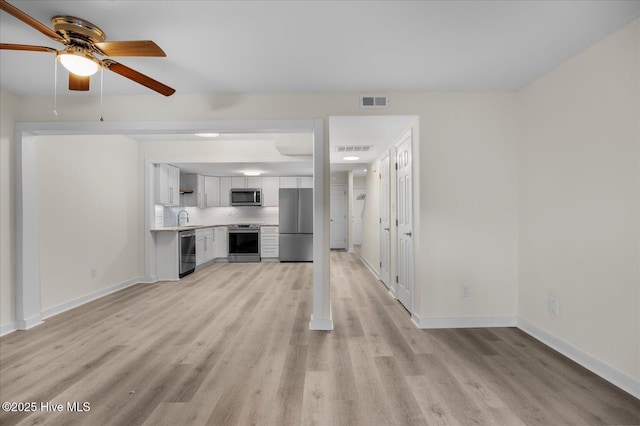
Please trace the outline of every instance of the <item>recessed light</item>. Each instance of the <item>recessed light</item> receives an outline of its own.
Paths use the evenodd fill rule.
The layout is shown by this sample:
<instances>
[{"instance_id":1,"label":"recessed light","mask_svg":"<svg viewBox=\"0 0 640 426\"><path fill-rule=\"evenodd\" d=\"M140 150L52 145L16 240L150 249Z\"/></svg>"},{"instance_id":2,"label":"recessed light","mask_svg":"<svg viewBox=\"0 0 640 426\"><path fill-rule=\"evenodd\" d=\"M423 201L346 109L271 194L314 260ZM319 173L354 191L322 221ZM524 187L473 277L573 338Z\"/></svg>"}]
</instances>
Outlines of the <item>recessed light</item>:
<instances>
[{"instance_id":1,"label":"recessed light","mask_svg":"<svg viewBox=\"0 0 640 426\"><path fill-rule=\"evenodd\" d=\"M262 173L258 171L245 171L244 174L246 176L258 176Z\"/></svg>"},{"instance_id":2,"label":"recessed light","mask_svg":"<svg viewBox=\"0 0 640 426\"><path fill-rule=\"evenodd\" d=\"M195 135L201 137L212 138L220 136L220 134L218 133L195 133Z\"/></svg>"},{"instance_id":3,"label":"recessed light","mask_svg":"<svg viewBox=\"0 0 640 426\"><path fill-rule=\"evenodd\" d=\"M367 172L367 169L364 169L363 172Z\"/></svg>"},{"instance_id":4,"label":"recessed light","mask_svg":"<svg viewBox=\"0 0 640 426\"><path fill-rule=\"evenodd\" d=\"M346 156L348 157L343 157L343 160L352 161L359 160L359 157L355 156Z\"/></svg>"}]
</instances>

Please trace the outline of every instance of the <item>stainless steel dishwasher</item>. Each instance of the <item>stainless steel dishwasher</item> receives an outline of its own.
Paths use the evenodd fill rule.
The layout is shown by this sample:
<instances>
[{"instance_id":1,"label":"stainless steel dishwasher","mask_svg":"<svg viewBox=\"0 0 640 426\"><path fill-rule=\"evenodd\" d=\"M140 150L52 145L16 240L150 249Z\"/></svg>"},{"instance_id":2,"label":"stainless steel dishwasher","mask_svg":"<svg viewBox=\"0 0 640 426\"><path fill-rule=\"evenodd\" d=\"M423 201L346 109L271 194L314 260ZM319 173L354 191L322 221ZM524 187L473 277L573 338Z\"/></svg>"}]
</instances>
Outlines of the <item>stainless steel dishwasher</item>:
<instances>
[{"instance_id":1,"label":"stainless steel dishwasher","mask_svg":"<svg viewBox=\"0 0 640 426\"><path fill-rule=\"evenodd\" d=\"M179 231L179 278L194 272L196 264L196 241L195 230Z\"/></svg>"}]
</instances>

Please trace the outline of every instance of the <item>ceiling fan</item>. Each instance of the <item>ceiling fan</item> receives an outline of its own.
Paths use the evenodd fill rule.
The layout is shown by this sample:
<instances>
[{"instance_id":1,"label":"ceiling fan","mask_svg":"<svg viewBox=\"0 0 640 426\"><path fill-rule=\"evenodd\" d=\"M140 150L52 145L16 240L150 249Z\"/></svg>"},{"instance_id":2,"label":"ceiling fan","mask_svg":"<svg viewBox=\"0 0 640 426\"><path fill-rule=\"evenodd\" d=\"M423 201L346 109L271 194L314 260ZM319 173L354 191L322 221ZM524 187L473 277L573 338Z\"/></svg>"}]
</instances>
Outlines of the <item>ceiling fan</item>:
<instances>
[{"instance_id":1,"label":"ceiling fan","mask_svg":"<svg viewBox=\"0 0 640 426\"><path fill-rule=\"evenodd\" d=\"M60 51L49 47L28 45L0 43L0 49L26 51L55 53L58 59L69 72L69 90L82 91L88 91L90 84L90 76L94 74L101 68L105 68L161 94L168 97L174 93L175 89L109 58L100 59L95 55L106 56L132 56L165 57L164 51L155 43L149 40L129 41L106 41L106 35L100 28L85 20L71 16L54 16L51 20L52 29L43 24L9 3L5 0L0 0L0 9L20 20L50 38L66 46Z\"/></svg>"}]
</instances>

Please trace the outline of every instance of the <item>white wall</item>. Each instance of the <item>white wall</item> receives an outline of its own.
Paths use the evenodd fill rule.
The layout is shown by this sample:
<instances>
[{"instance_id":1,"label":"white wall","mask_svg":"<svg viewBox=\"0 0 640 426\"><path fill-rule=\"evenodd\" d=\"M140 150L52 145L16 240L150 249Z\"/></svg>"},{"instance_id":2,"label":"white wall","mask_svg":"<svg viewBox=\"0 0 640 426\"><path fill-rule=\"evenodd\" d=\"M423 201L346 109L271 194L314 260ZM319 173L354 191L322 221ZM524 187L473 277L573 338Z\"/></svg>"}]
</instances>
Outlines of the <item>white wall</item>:
<instances>
[{"instance_id":1,"label":"white wall","mask_svg":"<svg viewBox=\"0 0 640 426\"><path fill-rule=\"evenodd\" d=\"M640 380L640 220L639 101L640 97L639 48L639 20L631 24L591 47L529 85L520 92L521 118L519 253L519 316L537 327L628 375ZM547 299L550 295L560 300L560 315L554 316L547 313Z\"/></svg>"},{"instance_id":2,"label":"white wall","mask_svg":"<svg viewBox=\"0 0 640 426\"><path fill-rule=\"evenodd\" d=\"M137 142L121 136L95 136L38 136L40 246L41 308L45 313L66 305L72 301L143 277L143 261L140 255L139 244L144 232L139 226L137 164ZM96 268L96 277L91 276L91 268Z\"/></svg>"},{"instance_id":3,"label":"white wall","mask_svg":"<svg viewBox=\"0 0 640 426\"><path fill-rule=\"evenodd\" d=\"M13 166L15 153L14 146L15 112L17 108L18 98L2 90L0 94L0 220L0 333L12 330L15 319L15 247L15 212L14 205L15 201L14 180L15 171Z\"/></svg>"},{"instance_id":4,"label":"white wall","mask_svg":"<svg viewBox=\"0 0 640 426\"><path fill-rule=\"evenodd\" d=\"M379 222L380 214L380 198L379 161L375 161L368 166L365 178L365 184L367 195L364 209L362 229L362 242L360 250L360 255L374 272L379 276L380 272L379 261L380 263L380 226Z\"/></svg>"},{"instance_id":5,"label":"white wall","mask_svg":"<svg viewBox=\"0 0 640 426\"><path fill-rule=\"evenodd\" d=\"M431 318L466 317L514 317L517 313L517 209L518 113L516 95L512 93L498 94L460 94L438 94L429 113L428 123L420 123L421 147L421 184L419 212L422 237L418 239L421 253L416 259L423 272L417 296L422 315ZM461 298L461 288L464 284L470 286L470 297Z\"/></svg>"}]
</instances>

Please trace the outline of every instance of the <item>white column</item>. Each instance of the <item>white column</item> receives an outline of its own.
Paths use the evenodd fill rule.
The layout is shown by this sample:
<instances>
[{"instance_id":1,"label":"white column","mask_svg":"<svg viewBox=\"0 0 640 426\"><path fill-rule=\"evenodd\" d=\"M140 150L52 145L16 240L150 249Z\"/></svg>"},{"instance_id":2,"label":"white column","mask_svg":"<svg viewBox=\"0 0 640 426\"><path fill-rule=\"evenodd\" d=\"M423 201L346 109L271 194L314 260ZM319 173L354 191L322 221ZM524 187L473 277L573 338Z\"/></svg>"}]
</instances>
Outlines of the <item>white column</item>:
<instances>
[{"instance_id":1,"label":"white column","mask_svg":"<svg viewBox=\"0 0 640 426\"><path fill-rule=\"evenodd\" d=\"M21 330L25 330L41 323L42 319L40 307L39 243L38 192L38 168L37 141L35 137L22 137L22 131L18 129L16 133L16 203L17 207L16 222L16 327Z\"/></svg>"},{"instance_id":2,"label":"white column","mask_svg":"<svg viewBox=\"0 0 640 426\"><path fill-rule=\"evenodd\" d=\"M313 288L313 303L311 319L309 326L310 330L333 330L333 325L330 301L330 230L329 226L330 214L330 202L329 141L324 139L324 135L329 135L328 131L325 132L323 120L315 120L313 168L314 172L314 234L313 245L314 255Z\"/></svg>"}]
</instances>

